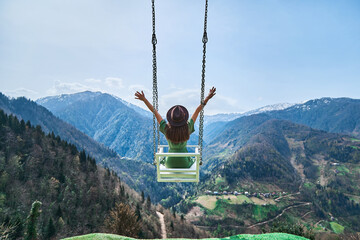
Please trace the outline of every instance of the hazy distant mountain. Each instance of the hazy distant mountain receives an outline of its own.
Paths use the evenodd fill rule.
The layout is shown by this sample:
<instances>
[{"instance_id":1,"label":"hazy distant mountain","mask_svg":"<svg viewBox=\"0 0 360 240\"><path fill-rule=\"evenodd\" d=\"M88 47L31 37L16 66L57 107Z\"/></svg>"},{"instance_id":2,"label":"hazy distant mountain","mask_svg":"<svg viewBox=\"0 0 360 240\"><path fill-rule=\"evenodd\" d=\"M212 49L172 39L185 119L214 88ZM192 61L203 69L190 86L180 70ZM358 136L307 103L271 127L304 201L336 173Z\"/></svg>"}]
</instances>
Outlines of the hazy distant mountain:
<instances>
[{"instance_id":1,"label":"hazy distant mountain","mask_svg":"<svg viewBox=\"0 0 360 240\"><path fill-rule=\"evenodd\" d=\"M224 131L226 127L226 123L232 121L236 119L244 116L248 116L261 113L264 113L276 110L281 110L285 109L294 105L295 104L285 103L278 103L280 104L269 105L253 110L248 111L243 113L238 113L218 114L209 116L205 116L204 125L205 130L204 133L204 139L206 142L210 142L219 134L223 131Z\"/></svg>"},{"instance_id":2,"label":"hazy distant mountain","mask_svg":"<svg viewBox=\"0 0 360 240\"><path fill-rule=\"evenodd\" d=\"M268 112L267 114L273 118L288 120L297 123L306 125L313 128L335 133L344 133L359 137L360 135L360 99L342 98L322 98L320 99L310 100L303 104L297 104L284 110Z\"/></svg>"},{"instance_id":3,"label":"hazy distant mountain","mask_svg":"<svg viewBox=\"0 0 360 240\"><path fill-rule=\"evenodd\" d=\"M104 94L99 92L86 92L73 94L68 94L40 99L37 102L48 109L54 114L63 120L71 124L80 130L119 153L120 155L132 158L143 158L144 161L151 162L153 154L151 150L152 139L151 120L138 112L140 108L126 104L123 100L114 97L108 94ZM134 108L139 108L136 112Z\"/></svg>"},{"instance_id":4,"label":"hazy distant mountain","mask_svg":"<svg viewBox=\"0 0 360 240\"><path fill-rule=\"evenodd\" d=\"M209 144L205 153L210 160L205 163L205 169L214 167L224 159L217 157L219 153L228 156L232 154L245 145L256 132L259 126L269 120L276 119L287 120L296 123L306 125L312 128L330 132L348 134L359 137L360 127L360 100L345 98L338 98L334 99L328 98L324 98L309 101L303 104L297 104L282 110L272 111L240 117L230 122L218 122L218 126L208 131L207 136L213 137L207 139Z\"/></svg>"},{"instance_id":5,"label":"hazy distant mountain","mask_svg":"<svg viewBox=\"0 0 360 240\"><path fill-rule=\"evenodd\" d=\"M278 104L268 105L257 109L248 111L243 114L246 116L247 116L255 114L270 112L270 111L283 110L295 105L296 104L290 103L280 103Z\"/></svg>"},{"instance_id":6,"label":"hazy distant mountain","mask_svg":"<svg viewBox=\"0 0 360 240\"><path fill-rule=\"evenodd\" d=\"M271 105L267 106L240 114L225 114L210 116L206 116L207 122L204 137L205 141L209 143L215 139L221 132L225 131L227 127L226 124L234 119L261 113L267 114L271 118L287 120L297 123L306 125L313 128L336 133L344 133L359 137L360 135L360 100L348 98L323 98L319 99L311 100L301 104L287 104L289 103Z\"/></svg>"},{"instance_id":7,"label":"hazy distant mountain","mask_svg":"<svg viewBox=\"0 0 360 240\"><path fill-rule=\"evenodd\" d=\"M51 106L52 111L54 112L58 112L63 111L65 107L74 104L75 102L84 101L89 99L93 99L102 95L104 94L100 92L96 92L86 91L81 93L73 94L64 94L56 96L52 96L41 98L35 101L39 104L46 107L47 106ZM113 96L116 99L128 107L131 108L140 114L146 117L152 118L152 116L151 112L145 110L137 106L125 101L120 98Z\"/></svg>"},{"instance_id":8,"label":"hazy distant mountain","mask_svg":"<svg viewBox=\"0 0 360 240\"><path fill-rule=\"evenodd\" d=\"M132 158L140 159L149 163L153 161L153 142L152 117L148 118L146 111L140 108L130 104L119 98L105 93L87 91L74 94L68 94L40 99L37 102L48 109L60 118L69 123L90 136L119 153L120 155ZM193 144L196 140L195 135L190 139ZM166 140L161 136L163 142Z\"/></svg>"},{"instance_id":9,"label":"hazy distant mountain","mask_svg":"<svg viewBox=\"0 0 360 240\"><path fill-rule=\"evenodd\" d=\"M208 125L215 122L228 122L240 117L245 116L272 111L277 110L282 110L290 107L296 104L284 103L280 103L278 104L268 105L260 108L241 113L223 113L212 115L205 115L204 121L205 122L203 123Z\"/></svg>"}]
</instances>

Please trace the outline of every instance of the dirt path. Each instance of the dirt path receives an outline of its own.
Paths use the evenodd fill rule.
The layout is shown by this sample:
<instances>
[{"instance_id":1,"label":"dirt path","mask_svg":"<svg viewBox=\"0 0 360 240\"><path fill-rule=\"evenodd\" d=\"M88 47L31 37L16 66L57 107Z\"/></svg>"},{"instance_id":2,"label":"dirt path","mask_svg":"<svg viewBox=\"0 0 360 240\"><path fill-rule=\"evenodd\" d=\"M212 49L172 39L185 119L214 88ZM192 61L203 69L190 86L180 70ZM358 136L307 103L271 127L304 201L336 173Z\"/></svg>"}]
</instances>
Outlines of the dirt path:
<instances>
[{"instance_id":1,"label":"dirt path","mask_svg":"<svg viewBox=\"0 0 360 240\"><path fill-rule=\"evenodd\" d=\"M300 190L299 192L293 193L294 194L283 195L273 200L277 202L278 201L283 198L288 197L295 195L299 195L300 194Z\"/></svg>"},{"instance_id":2,"label":"dirt path","mask_svg":"<svg viewBox=\"0 0 360 240\"><path fill-rule=\"evenodd\" d=\"M161 223L161 231L162 239L166 239L167 237L166 228L164 219L164 215L161 213L157 211L156 212L157 216L158 215L160 223Z\"/></svg>"},{"instance_id":3,"label":"dirt path","mask_svg":"<svg viewBox=\"0 0 360 240\"><path fill-rule=\"evenodd\" d=\"M300 218L303 218L309 214L315 211L310 211L306 213Z\"/></svg>"},{"instance_id":4,"label":"dirt path","mask_svg":"<svg viewBox=\"0 0 360 240\"><path fill-rule=\"evenodd\" d=\"M293 205L286 208L282 210L282 212L278 215L271 219L266 221L257 223L250 226L247 228L251 228L259 225L262 225L275 220L276 219L280 217L288 210L292 208L303 206L310 205L313 203L308 202L306 203L299 204L297 205Z\"/></svg>"}]
</instances>

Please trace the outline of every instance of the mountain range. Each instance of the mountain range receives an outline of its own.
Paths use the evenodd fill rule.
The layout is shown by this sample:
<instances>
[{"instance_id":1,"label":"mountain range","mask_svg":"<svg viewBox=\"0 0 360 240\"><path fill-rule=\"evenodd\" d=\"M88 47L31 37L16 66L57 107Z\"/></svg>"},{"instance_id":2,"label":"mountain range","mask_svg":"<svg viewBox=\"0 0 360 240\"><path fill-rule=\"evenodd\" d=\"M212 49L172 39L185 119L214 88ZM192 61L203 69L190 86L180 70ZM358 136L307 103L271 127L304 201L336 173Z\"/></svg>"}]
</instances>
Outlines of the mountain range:
<instances>
[{"instance_id":1,"label":"mountain range","mask_svg":"<svg viewBox=\"0 0 360 240\"><path fill-rule=\"evenodd\" d=\"M301 104L283 104L271 107L269 106L243 114L224 114L216 116L205 116L205 131L204 164L201 169L201 181L199 185L176 184L158 184L151 173L152 145L151 117L135 107L130 107L122 100L108 94L86 92L47 98L37 100L58 117L75 126L80 130L109 147L108 151L125 156L122 166L113 161L105 163L129 179L132 186L139 190L138 185L145 186L152 196L166 206L175 206L180 211L186 212L191 210L190 206L194 206L193 202L189 203L191 195L200 197L205 190L277 191L298 192L302 194L292 200L281 204L268 217L298 201L306 201L307 210L315 212L308 221L312 222L324 219L331 214L350 229L357 230L355 220L358 216L356 204L360 195L359 188L359 152L360 100L347 98L326 98L311 100ZM0 106L8 112L17 112L25 116L28 107L14 107L16 101L26 104L24 99L10 100L3 97ZM46 116L41 114L44 108L32 106L31 115L39 115L42 124L46 127L42 120ZM296 220L301 212L299 207L299 212L283 215ZM238 219L255 225L258 218L251 219L251 212L248 219ZM345 205L334 205L336 196L340 196ZM355 210L354 214L344 210L343 206ZM339 163L342 167L333 167L332 163ZM38 116L30 116L36 120ZM194 137L191 142L197 142ZM218 219L218 224L224 224ZM129 122L135 125L130 127ZM312 207L308 209L310 202Z\"/></svg>"},{"instance_id":2,"label":"mountain range","mask_svg":"<svg viewBox=\"0 0 360 240\"><path fill-rule=\"evenodd\" d=\"M111 95L98 92L90 92L88 91L75 94L65 94L60 96L48 97L37 100L37 103L48 109L56 116L72 125L97 141L114 150L122 156L141 160L149 163L153 162L153 135L152 117L151 113L129 103L117 97ZM197 143L197 137L194 133L190 139L189 143ZM161 142L165 144L165 138L161 135Z\"/></svg>"},{"instance_id":3,"label":"mountain range","mask_svg":"<svg viewBox=\"0 0 360 240\"><path fill-rule=\"evenodd\" d=\"M137 160L132 158L121 156L113 150L96 141L70 124L53 115L50 111L34 102L25 98L10 99L4 95L0 93L0 108L7 114L13 114L19 119L26 121L30 121L32 125L39 125L47 134L52 132L56 135L58 135L64 140L75 145L79 149L85 149L85 151L95 158L98 163L115 171L120 176L121 180L125 182L132 188L139 192L144 191L145 194L149 195L154 202L158 202L162 200L165 206L181 199L182 193L188 186L180 186L177 188L171 187L175 184L158 184L155 177L155 167L151 164L152 160L144 161L141 159ZM136 139L137 143L144 140ZM151 143L147 143L147 146L151 146ZM148 152L153 150L149 147ZM135 114L133 110L128 111ZM126 138L129 136L122 136Z\"/></svg>"}]
</instances>

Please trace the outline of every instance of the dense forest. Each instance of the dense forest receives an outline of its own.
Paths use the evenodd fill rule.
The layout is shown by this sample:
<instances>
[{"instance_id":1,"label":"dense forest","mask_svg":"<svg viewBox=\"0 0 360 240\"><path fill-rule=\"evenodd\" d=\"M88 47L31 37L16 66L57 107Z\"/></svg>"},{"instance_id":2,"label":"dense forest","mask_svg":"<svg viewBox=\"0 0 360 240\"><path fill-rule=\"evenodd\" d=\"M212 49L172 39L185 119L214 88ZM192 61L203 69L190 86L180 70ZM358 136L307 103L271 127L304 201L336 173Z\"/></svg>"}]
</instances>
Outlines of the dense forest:
<instances>
[{"instance_id":1,"label":"dense forest","mask_svg":"<svg viewBox=\"0 0 360 240\"><path fill-rule=\"evenodd\" d=\"M136 217L141 223L141 229L134 235L149 238L159 237L159 224L153 207L150 198L143 200L137 194L122 183L114 172L97 166L95 160L84 151L78 152L75 146L64 141L60 137L53 134L45 135L40 126L31 126L30 122L19 121L16 117L7 115L0 110L0 221L3 226L7 226L12 229L10 236L11 239L21 238L27 234L28 217L33 201L41 201L41 211L36 226L39 238L44 239L56 238L100 231L109 231L104 222L110 211L119 203L124 203L136 213Z\"/></svg>"}]
</instances>

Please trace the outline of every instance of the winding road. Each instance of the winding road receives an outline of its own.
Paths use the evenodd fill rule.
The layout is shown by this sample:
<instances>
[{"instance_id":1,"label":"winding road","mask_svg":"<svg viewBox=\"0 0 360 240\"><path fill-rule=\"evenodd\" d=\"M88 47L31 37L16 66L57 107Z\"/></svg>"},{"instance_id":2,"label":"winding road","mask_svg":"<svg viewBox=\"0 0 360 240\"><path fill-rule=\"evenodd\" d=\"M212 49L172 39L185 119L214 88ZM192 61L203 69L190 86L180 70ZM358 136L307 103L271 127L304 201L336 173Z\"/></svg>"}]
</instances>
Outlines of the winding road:
<instances>
[{"instance_id":1,"label":"winding road","mask_svg":"<svg viewBox=\"0 0 360 240\"><path fill-rule=\"evenodd\" d=\"M266 221L256 223L252 225L248 226L244 226L230 225L226 225L229 227L240 228L244 229L249 228L253 228L253 227L265 224L275 220L283 215L287 210L298 207L305 206L313 204L309 202L303 202L305 203L301 203L294 205L292 205L282 210L282 212L273 218L270 219ZM195 225L200 228L207 229L213 228L214 227L208 226L207 226Z\"/></svg>"}]
</instances>

